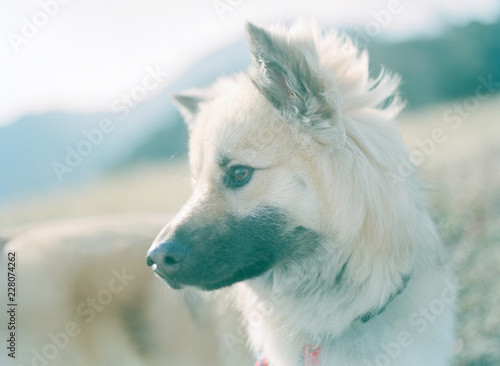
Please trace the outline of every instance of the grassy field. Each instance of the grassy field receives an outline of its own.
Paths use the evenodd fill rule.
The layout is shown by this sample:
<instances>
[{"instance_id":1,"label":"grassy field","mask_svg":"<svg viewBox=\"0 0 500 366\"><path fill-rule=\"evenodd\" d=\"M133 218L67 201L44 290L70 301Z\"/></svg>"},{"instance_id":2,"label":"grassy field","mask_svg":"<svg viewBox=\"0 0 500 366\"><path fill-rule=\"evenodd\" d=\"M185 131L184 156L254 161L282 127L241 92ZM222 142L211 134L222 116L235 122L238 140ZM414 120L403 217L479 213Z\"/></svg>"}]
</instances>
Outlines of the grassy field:
<instances>
[{"instance_id":1,"label":"grassy field","mask_svg":"<svg viewBox=\"0 0 500 366\"><path fill-rule=\"evenodd\" d=\"M419 158L420 174L428 186L429 202L445 243L450 247L462 287L459 296L457 339L454 351L456 355L455 366L500 366L500 164L500 97L496 96L476 104L459 102L437 106L402 116L401 130L409 146ZM90 185L20 202L0 210L0 231L18 230L18 227L42 221L107 213L175 212L189 196L190 187L186 161L173 164L165 163L141 167L105 178Z\"/></svg>"},{"instance_id":2,"label":"grassy field","mask_svg":"<svg viewBox=\"0 0 500 366\"><path fill-rule=\"evenodd\" d=\"M461 286L459 297L457 340L455 347L456 365L465 366L500 366L500 148L500 98L497 96L482 104L468 116L464 113L461 123L449 123L450 110L465 106L462 102L440 106L403 117L404 122L401 129L409 146L415 147L415 140L422 141L432 136L436 129L443 129L447 137L446 141L436 144L435 152L429 155L424 161L421 173L423 179L429 186L428 194L430 205L444 241L451 249L456 269Z\"/></svg>"}]
</instances>

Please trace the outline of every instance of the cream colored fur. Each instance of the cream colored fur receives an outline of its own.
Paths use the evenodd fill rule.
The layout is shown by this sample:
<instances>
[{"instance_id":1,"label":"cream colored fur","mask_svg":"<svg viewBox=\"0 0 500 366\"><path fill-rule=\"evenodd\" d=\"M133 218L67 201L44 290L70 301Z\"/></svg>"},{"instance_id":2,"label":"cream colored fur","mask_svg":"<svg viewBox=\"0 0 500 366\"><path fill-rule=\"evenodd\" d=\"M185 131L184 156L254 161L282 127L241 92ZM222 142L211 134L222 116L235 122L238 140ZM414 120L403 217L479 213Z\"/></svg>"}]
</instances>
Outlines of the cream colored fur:
<instances>
[{"instance_id":1,"label":"cream colored fur","mask_svg":"<svg viewBox=\"0 0 500 366\"><path fill-rule=\"evenodd\" d=\"M145 265L144 255L151 240L166 220L148 217L63 223L30 231L10 241L3 252L18 252L19 323L18 364L32 365L33 350L40 352L52 340L47 335L63 331L68 322L77 322L81 330L49 365L252 365L251 353L264 353L271 366L297 366L303 345L321 345L322 366L393 366L449 365L453 336L454 282L444 252L415 176L394 180L400 161L408 156L394 122L403 105L395 95L399 79L386 73L374 80L369 77L367 55L358 51L348 38L333 32L322 35L316 26L301 22L290 29L279 27L267 30L249 25L249 36L255 64L249 73L221 79L208 89L189 92L176 98L190 128L190 161L195 193L164 231L189 220L193 212L203 212L214 220L225 214L243 218L263 206L283 207L291 220L322 235L318 250L286 264L279 263L262 275L214 293L192 295L167 289ZM122 267L135 278L89 323L77 311L79 305L102 290ZM218 160L223 153L234 163L256 168L248 187L234 191L221 189L222 170ZM11 361L2 352L1 365ZM373 314L365 323L360 319L367 314ZM244 350L247 334L250 353Z\"/></svg>"},{"instance_id":2,"label":"cream colored fur","mask_svg":"<svg viewBox=\"0 0 500 366\"><path fill-rule=\"evenodd\" d=\"M399 79L384 72L376 80L369 78L367 54L358 51L348 38L333 32L323 35L316 26L300 22L291 28L277 27L266 30L250 25L248 31L255 64L249 75L243 74L219 80L212 88L204 91L192 91L183 96L196 95L201 102L189 111L180 103L190 127L190 156L195 189L192 199L166 229L170 230L190 219L191 213L209 207L213 216L228 213L240 218L250 214L258 207L266 205L285 208L294 221L321 234L325 239L319 254L297 259L293 264L277 265L263 276L235 285L239 306L246 318L251 344L255 352L263 352L273 366L296 365L303 345L313 344L322 346L322 365L335 366L388 365L448 365L453 337L453 277L446 264L446 255L427 210L418 182L414 176L394 180L401 159L407 159L407 153L395 125L395 118L403 106L396 93ZM221 170L217 160L221 153L227 154L231 163L258 168L246 189L228 193L220 188ZM359 319L364 313L378 312L387 304L383 312L364 323ZM433 306L436 314L427 316L424 327L420 312ZM257 326L252 326L252 317L262 317Z\"/></svg>"}]
</instances>

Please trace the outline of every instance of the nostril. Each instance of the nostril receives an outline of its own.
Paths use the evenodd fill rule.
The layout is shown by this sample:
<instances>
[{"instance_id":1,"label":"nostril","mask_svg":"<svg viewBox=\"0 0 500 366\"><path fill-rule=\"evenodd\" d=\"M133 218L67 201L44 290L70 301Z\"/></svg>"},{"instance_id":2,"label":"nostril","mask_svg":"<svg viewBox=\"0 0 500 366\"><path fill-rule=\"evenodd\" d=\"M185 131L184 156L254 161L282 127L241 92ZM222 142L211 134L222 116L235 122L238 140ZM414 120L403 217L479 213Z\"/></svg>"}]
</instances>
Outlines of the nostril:
<instances>
[{"instance_id":1,"label":"nostril","mask_svg":"<svg viewBox=\"0 0 500 366\"><path fill-rule=\"evenodd\" d=\"M177 261L172 257L167 256L165 259L165 264L169 265L173 265L177 263L179 263L179 261Z\"/></svg>"},{"instance_id":2,"label":"nostril","mask_svg":"<svg viewBox=\"0 0 500 366\"><path fill-rule=\"evenodd\" d=\"M186 257L186 247L181 243L175 240L171 240L161 244L148 251L147 256L147 265L150 266L156 265L163 268L163 270L168 271L172 271L178 268L178 264L182 262Z\"/></svg>"},{"instance_id":3,"label":"nostril","mask_svg":"<svg viewBox=\"0 0 500 366\"><path fill-rule=\"evenodd\" d=\"M174 265L181 262L185 259L186 255L186 251L184 245L181 244L177 242L168 242L170 243L166 243L166 247L165 256L163 262L164 264L169 265Z\"/></svg>"},{"instance_id":4,"label":"nostril","mask_svg":"<svg viewBox=\"0 0 500 366\"><path fill-rule=\"evenodd\" d=\"M152 266L155 262L154 261L149 255L148 253L147 260L147 264L148 266Z\"/></svg>"}]
</instances>

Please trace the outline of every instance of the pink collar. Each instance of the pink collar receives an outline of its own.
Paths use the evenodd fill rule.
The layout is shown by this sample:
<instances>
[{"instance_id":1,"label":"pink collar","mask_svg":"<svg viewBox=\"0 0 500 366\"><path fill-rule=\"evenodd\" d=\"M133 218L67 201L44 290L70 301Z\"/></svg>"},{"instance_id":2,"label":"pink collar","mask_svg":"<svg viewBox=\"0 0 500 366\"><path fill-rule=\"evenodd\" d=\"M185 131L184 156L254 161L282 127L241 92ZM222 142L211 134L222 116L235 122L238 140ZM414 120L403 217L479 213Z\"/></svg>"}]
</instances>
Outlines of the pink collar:
<instances>
[{"instance_id":1,"label":"pink collar","mask_svg":"<svg viewBox=\"0 0 500 366\"><path fill-rule=\"evenodd\" d=\"M315 345L307 344L302 347L301 352L299 356L298 366L320 366L321 362L321 345ZM257 359L254 366L270 366L268 361L267 361L266 357L261 354Z\"/></svg>"}]
</instances>

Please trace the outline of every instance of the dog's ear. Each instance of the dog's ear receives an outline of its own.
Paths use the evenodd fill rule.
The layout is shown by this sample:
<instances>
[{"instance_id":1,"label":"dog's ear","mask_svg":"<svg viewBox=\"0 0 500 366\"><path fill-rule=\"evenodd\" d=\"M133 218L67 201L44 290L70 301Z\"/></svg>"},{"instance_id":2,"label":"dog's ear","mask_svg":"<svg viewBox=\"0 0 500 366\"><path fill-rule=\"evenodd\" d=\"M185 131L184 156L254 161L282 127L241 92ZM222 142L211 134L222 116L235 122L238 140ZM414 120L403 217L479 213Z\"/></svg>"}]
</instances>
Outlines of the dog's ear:
<instances>
[{"instance_id":1,"label":"dog's ear","mask_svg":"<svg viewBox=\"0 0 500 366\"><path fill-rule=\"evenodd\" d=\"M198 89L192 89L187 91L180 94L172 95L172 99L175 105L178 109L183 117L187 125L191 124L199 110L200 103L206 101L208 97L206 92L202 90Z\"/></svg>"},{"instance_id":2,"label":"dog's ear","mask_svg":"<svg viewBox=\"0 0 500 366\"><path fill-rule=\"evenodd\" d=\"M345 130L336 107L326 96L326 83L324 79L327 74L320 64L313 38L305 34L296 31L289 35L271 32L247 22L246 27L250 50L255 68L252 77L252 81L257 88L274 106L286 120L296 120L306 127L316 140L324 144L342 144L345 140Z\"/></svg>"}]
</instances>

